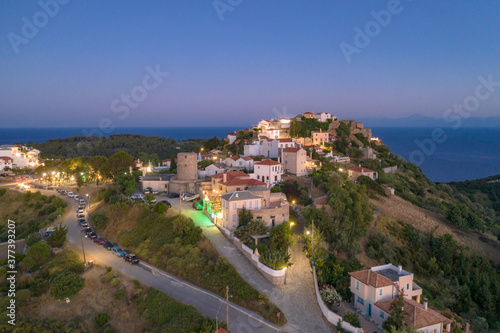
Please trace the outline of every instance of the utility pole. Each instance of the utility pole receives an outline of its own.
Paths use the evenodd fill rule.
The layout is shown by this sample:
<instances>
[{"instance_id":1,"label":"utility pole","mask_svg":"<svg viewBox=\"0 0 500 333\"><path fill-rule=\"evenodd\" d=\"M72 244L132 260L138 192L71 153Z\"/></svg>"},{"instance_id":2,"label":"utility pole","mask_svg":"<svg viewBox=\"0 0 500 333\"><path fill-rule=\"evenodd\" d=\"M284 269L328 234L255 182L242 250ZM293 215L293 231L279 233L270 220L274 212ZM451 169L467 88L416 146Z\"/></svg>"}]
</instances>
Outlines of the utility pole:
<instances>
[{"instance_id":1,"label":"utility pole","mask_svg":"<svg viewBox=\"0 0 500 333\"><path fill-rule=\"evenodd\" d=\"M227 329L229 332L229 321L228 304L229 292L229 288L230 287L226 286L226 319Z\"/></svg>"},{"instance_id":2,"label":"utility pole","mask_svg":"<svg viewBox=\"0 0 500 333\"><path fill-rule=\"evenodd\" d=\"M84 247L83 236L82 229L81 231L81 239L83 254L84 260L84 264L86 264L86 260Z\"/></svg>"},{"instance_id":3,"label":"utility pole","mask_svg":"<svg viewBox=\"0 0 500 333\"><path fill-rule=\"evenodd\" d=\"M181 191L179 194L179 215L181 215L182 205L181 199L182 193Z\"/></svg>"},{"instance_id":4,"label":"utility pole","mask_svg":"<svg viewBox=\"0 0 500 333\"><path fill-rule=\"evenodd\" d=\"M314 220L310 221L312 222L312 230L311 247L311 257L313 261L314 259Z\"/></svg>"}]
</instances>

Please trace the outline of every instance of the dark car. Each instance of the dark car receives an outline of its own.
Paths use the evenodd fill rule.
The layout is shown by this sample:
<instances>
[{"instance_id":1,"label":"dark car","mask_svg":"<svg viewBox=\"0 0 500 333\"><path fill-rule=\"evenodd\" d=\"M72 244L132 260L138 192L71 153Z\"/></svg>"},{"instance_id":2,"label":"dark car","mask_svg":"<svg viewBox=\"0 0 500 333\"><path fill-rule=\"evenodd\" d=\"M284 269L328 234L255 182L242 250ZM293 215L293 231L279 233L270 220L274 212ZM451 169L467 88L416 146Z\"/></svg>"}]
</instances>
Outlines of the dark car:
<instances>
[{"instance_id":1,"label":"dark car","mask_svg":"<svg viewBox=\"0 0 500 333\"><path fill-rule=\"evenodd\" d=\"M199 201L195 201L194 203L193 201L192 207L195 209L200 211L203 210L203 203Z\"/></svg>"},{"instance_id":2,"label":"dark car","mask_svg":"<svg viewBox=\"0 0 500 333\"><path fill-rule=\"evenodd\" d=\"M113 248L116 246L112 243L108 241L105 241L102 245L109 251Z\"/></svg>"},{"instance_id":3,"label":"dark car","mask_svg":"<svg viewBox=\"0 0 500 333\"><path fill-rule=\"evenodd\" d=\"M91 233L94 231L90 228L88 227L84 229L83 228L83 232L85 232L86 236L84 237L86 237Z\"/></svg>"},{"instance_id":4,"label":"dark car","mask_svg":"<svg viewBox=\"0 0 500 333\"><path fill-rule=\"evenodd\" d=\"M124 256L124 260L129 263L132 264L137 264L139 263L139 259L137 258L135 254L128 254Z\"/></svg>"},{"instance_id":5,"label":"dark car","mask_svg":"<svg viewBox=\"0 0 500 333\"><path fill-rule=\"evenodd\" d=\"M80 225L82 229L90 228L88 227L90 226L86 223L81 223Z\"/></svg>"},{"instance_id":6,"label":"dark car","mask_svg":"<svg viewBox=\"0 0 500 333\"><path fill-rule=\"evenodd\" d=\"M78 222L80 223L87 222L84 218L80 218Z\"/></svg>"},{"instance_id":7,"label":"dark car","mask_svg":"<svg viewBox=\"0 0 500 333\"><path fill-rule=\"evenodd\" d=\"M106 241L105 239L98 237L94 239L94 242L98 244L99 245L103 245Z\"/></svg>"},{"instance_id":8,"label":"dark car","mask_svg":"<svg viewBox=\"0 0 500 333\"><path fill-rule=\"evenodd\" d=\"M91 232L88 236L89 238L94 240L98 238L98 236L95 232Z\"/></svg>"},{"instance_id":9,"label":"dark car","mask_svg":"<svg viewBox=\"0 0 500 333\"><path fill-rule=\"evenodd\" d=\"M166 204L169 208L172 207L171 203L170 202L166 200L162 200L161 202Z\"/></svg>"},{"instance_id":10,"label":"dark car","mask_svg":"<svg viewBox=\"0 0 500 333\"><path fill-rule=\"evenodd\" d=\"M1 174L0 175L0 176L4 177L8 177L9 175L7 173L3 173Z\"/></svg>"},{"instance_id":11,"label":"dark car","mask_svg":"<svg viewBox=\"0 0 500 333\"><path fill-rule=\"evenodd\" d=\"M171 198L178 198L179 196L179 194L174 193L170 193L168 197Z\"/></svg>"}]
</instances>

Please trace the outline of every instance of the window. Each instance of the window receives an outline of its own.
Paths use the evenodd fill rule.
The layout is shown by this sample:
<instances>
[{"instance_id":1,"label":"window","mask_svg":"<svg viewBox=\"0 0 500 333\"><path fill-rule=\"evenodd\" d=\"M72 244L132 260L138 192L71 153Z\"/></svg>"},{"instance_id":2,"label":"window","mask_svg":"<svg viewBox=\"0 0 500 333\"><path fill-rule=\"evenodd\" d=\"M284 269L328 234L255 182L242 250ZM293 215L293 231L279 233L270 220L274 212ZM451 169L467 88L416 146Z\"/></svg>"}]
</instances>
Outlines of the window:
<instances>
[{"instance_id":1,"label":"window","mask_svg":"<svg viewBox=\"0 0 500 333\"><path fill-rule=\"evenodd\" d=\"M362 299L362 298L358 296L357 299L357 300L360 304L364 305L364 299Z\"/></svg>"},{"instance_id":2,"label":"window","mask_svg":"<svg viewBox=\"0 0 500 333\"><path fill-rule=\"evenodd\" d=\"M359 290L359 281L356 281L356 289Z\"/></svg>"},{"instance_id":3,"label":"window","mask_svg":"<svg viewBox=\"0 0 500 333\"><path fill-rule=\"evenodd\" d=\"M246 208L246 201L242 201L242 208Z\"/></svg>"},{"instance_id":4,"label":"window","mask_svg":"<svg viewBox=\"0 0 500 333\"><path fill-rule=\"evenodd\" d=\"M252 209L252 202L253 204L252 200L249 200L248 203L248 208L251 209Z\"/></svg>"},{"instance_id":5,"label":"window","mask_svg":"<svg viewBox=\"0 0 500 333\"><path fill-rule=\"evenodd\" d=\"M232 205L232 209L235 210L237 209L237 202L233 202Z\"/></svg>"},{"instance_id":6,"label":"window","mask_svg":"<svg viewBox=\"0 0 500 333\"><path fill-rule=\"evenodd\" d=\"M384 311L380 310L380 316L383 320L385 318L385 314Z\"/></svg>"},{"instance_id":7,"label":"window","mask_svg":"<svg viewBox=\"0 0 500 333\"><path fill-rule=\"evenodd\" d=\"M232 222L237 222L237 214L232 214Z\"/></svg>"},{"instance_id":8,"label":"window","mask_svg":"<svg viewBox=\"0 0 500 333\"><path fill-rule=\"evenodd\" d=\"M260 200L256 199L254 201L255 206L254 204L255 209L259 209L259 201Z\"/></svg>"},{"instance_id":9,"label":"window","mask_svg":"<svg viewBox=\"0 0 500 333\"><path fill-rule=\"evenodd\" d=\"M407 283L406 288L406 290L410 290L410 285L411 284Z\"/></svg>"},{"instance_id":10,"label":"window","mask_svg":"<svg viewBox=\"0 0 500 333\"><path fill-rule=\"evenodd\" d=\"M382 287L379 291L379 295L382 295L383 294L383 290Z\"/></svg>"}]
</instances>

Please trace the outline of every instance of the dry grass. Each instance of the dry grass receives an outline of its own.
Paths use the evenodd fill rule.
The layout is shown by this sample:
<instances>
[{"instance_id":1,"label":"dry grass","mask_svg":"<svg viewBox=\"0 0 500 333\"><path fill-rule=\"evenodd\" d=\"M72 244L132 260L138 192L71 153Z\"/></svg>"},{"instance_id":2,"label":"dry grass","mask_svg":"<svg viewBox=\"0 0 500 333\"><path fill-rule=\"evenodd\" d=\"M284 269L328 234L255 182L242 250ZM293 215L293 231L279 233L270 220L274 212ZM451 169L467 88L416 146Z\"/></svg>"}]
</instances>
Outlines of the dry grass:
<instances>
[{"instance_id":1,"label":"dry grass","mask_svg":"<svg viewBox=\"0 0 500 333\"><path fill-rule=\"evenodd\" d=\"M121 283L116 287L111 287L109 283L103 282L101 278L107 271L103 268L96 265L93 269L82 275L85 279L85 287L79 294L71 298L69 305L65 302L56 300L47 294L37 299L36 303L31 304L26 311L34 314L39 318L45 318L52 317L62 321L69 321L77 317L81 319L83 327L90 332L96 331L96 327L94 321L95 316L99 313L108 313L111 317L110 324L119 332L141 332L147 321L141 317L133 304L129 305L127 298L118 300L113 296L118 288L126 289L129 298L135 289L133 282L118 273L116 273L121 279Z\"/></svg>"},{"instance_id":2,"label":"dry grass","mask_svg":"<svg viewBox=\"0 0 500 333\"><path fill-rule=\"evenodd\" d=\"M481 255L493 261L497 264L500 263L500 243L491 236L487 235L483 235L470 231L466 232L453 226L443 215L429 211L414 205L395 195L390 197L379 200L370 199L370 205L379 209L376 215L385 216L389 216L395 220L404 222L427 234L433 232L435 236L447 233L452 234L457 241L477 252Z\"/></svg>"}]
</instances>

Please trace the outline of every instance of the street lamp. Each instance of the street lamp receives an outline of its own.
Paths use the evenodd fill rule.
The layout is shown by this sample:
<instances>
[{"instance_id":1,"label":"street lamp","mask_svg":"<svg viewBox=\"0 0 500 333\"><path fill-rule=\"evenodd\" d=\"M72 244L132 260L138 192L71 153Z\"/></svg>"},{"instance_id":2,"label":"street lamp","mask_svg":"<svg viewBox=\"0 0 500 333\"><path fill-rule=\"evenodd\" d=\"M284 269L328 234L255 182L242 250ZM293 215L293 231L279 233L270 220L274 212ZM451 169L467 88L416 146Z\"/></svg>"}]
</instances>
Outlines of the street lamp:
<instances>
[{"instance_id":1,"label":"street lamp","mask_svg":"<svg viewBox=\"0 0 500 333\"><path fill-rule=\"evenodd\" d=\"M283 268L284 272L284 283L286 286L286 279L287 273L286 275L287 267L285 267Z\"/></svg>"}]
</instances>

